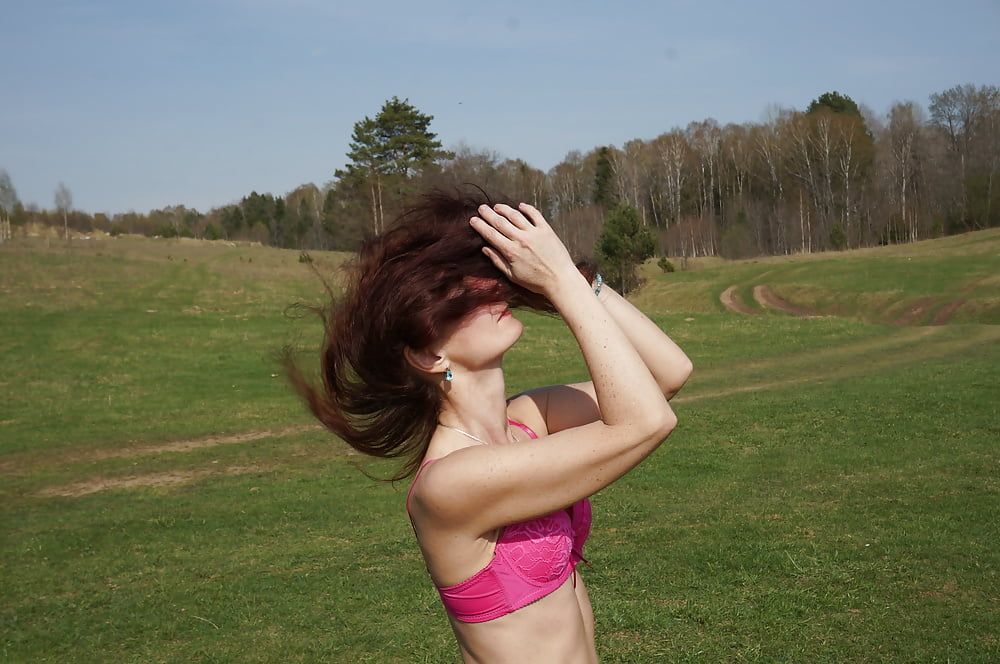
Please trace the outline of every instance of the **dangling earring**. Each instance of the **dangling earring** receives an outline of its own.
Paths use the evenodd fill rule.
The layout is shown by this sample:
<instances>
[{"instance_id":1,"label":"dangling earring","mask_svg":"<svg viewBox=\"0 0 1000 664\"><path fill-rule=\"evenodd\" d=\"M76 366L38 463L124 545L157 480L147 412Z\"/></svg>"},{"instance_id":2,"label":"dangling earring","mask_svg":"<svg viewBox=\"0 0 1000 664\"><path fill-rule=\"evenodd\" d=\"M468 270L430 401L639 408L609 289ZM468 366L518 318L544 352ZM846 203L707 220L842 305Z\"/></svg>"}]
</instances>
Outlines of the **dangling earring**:
<instances>
[{"instance_id":1,"label":"dangling earring","mask_svg":"<svg viewBox=\"0 0 1000 664\"><path fill-rule=\"evenodd\" d=\"M450 368L447 368L445 374L444 380L449 382L453 380L453 373Z\"/></svg>"}]
</instances>

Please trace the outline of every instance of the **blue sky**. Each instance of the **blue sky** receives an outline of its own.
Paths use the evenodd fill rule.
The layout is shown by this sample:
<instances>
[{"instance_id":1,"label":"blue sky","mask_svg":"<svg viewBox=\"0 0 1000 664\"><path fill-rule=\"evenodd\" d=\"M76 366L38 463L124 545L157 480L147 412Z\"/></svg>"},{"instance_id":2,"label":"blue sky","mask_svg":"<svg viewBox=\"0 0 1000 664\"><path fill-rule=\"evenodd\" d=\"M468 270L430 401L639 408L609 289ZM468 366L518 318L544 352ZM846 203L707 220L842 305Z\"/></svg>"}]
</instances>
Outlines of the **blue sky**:
<instances>
[{"instance_id":1,"label":"blue sky","mask_svg":"<svg viewBox=\"0 0 1000 664\"><path fill-rule=\"evenodd\" d=\"M22 201L51 209L58 181L70 186L77 210L112 213L182 204L204 210L238 200L252 190L283 194L308 181L322 186L344 162L353 125L395 94L435 117L431 126L447 148L461 141L549 169L570 151L654 136L709 116L722 123L760 121L771 104L802 109L823 91L839 90L882 115L895 100L915 100L926 108L929 95L962 83L1000 85L1000 0L920 2L842 0L838 3L673 1L651 2L544 1L479 3L426 0L419 2L341 2L313 0L128 0L2 0L3 56L0 60L0 167L8 171Z\"/></svg>"}]
</instances>

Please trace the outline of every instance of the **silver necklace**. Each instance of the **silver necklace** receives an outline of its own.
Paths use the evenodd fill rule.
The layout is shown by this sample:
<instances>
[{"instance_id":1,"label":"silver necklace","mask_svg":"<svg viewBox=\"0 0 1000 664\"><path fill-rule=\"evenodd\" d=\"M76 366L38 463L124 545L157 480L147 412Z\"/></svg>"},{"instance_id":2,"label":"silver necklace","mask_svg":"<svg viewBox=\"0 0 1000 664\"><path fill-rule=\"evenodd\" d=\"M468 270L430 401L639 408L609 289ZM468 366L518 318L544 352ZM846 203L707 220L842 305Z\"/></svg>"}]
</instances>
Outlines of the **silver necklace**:
<instances>
[{"instance_id":1,"label":"silver necklace","mask_svg":"<svg viewBox=\"0 0 1000 664\"><path fill-rule=\"evenodd\" d=\"M488 443L479 438L456 427L444 424L439 422L439 426L447 428L452 429L464 435L485 445L488 445Z\"/></svg>"}]
</instances>

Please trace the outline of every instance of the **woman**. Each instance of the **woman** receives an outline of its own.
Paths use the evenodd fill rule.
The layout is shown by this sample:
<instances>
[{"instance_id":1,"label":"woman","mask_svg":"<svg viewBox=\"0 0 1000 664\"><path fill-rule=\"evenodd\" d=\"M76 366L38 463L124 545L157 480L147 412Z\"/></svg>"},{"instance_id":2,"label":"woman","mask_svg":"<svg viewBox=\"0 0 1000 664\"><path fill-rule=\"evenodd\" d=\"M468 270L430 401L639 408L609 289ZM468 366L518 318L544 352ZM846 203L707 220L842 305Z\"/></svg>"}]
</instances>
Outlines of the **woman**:
<instances>
[{"instance_id":1,"label":"woman","mask_svg":"<svg viewBox=\"0 0 1000 664\"><path fill-rule=\"evenodd\" d=\"M658 327L594 275L586 264L575 265L565 247L539 211L523 203L516 207L435 191L404 213L385 234L364 242L345 295L328 320L322 360L323 390L313 389L286 356L290 377L319 420L358 450L372 455L407 459L399 478L415 474L405 504L430 576L439 593L465 662L596 662L593 615L586 587L576 569L591 524L588 497L618 479L648 456L677 425L668 401L692 373L691 361ZM578 341L593 381L539 388L505 400L503 355L520 337L524 327L509 309L518 306L559 313Z\"/></svg>"}]
</instances>

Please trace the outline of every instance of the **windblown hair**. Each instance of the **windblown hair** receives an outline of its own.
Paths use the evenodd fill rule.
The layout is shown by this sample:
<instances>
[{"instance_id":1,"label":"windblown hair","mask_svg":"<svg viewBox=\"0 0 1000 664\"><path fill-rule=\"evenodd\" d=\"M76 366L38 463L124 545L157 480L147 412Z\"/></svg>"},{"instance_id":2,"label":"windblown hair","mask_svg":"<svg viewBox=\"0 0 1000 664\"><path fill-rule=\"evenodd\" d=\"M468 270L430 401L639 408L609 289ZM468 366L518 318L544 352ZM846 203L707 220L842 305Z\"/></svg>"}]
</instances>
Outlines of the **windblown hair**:
<instances>
[{"instance_id":1,"label":"windblown hair","mask_svg":"<svg viewBox=\"0 0 1000 664\"><path fill-rule=\"evenodd\" d=\"M327 286L332 299L326 310L318 309L326 327L320 357L321 388L306 380L286 346L280 358L289 381L316 419L359 452L380 458L405 458L405 463L391 482L414 474L427 448L442 408L443 395L438 385L418 373L405 359L403 348L421 349L440 339L452 325L481 305L506 301L510 307L555 313L551 301L507 279L481 250L487 243L468 222L480 205L506 202L516 208L517 202L495 201L479 187L475 193L431 189L406 208L381 235L365 238L357 256L346 264L346 291L338 300ZM576 264L589 281L595 277L596 266L589 259Z\"/></svg>"}]
</instances>

